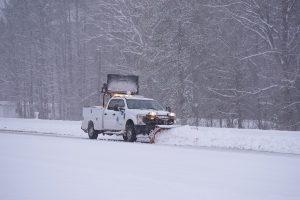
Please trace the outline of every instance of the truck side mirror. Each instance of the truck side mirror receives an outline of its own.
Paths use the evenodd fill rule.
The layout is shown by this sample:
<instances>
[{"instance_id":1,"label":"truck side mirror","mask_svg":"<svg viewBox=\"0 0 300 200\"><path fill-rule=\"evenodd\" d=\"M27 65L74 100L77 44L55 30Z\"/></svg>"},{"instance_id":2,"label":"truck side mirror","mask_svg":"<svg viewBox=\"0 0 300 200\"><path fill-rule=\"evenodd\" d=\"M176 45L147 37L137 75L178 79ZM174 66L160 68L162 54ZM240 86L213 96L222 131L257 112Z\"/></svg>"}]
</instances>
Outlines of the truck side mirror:
<instances>
[{"instance_id":1,"label":"truck side mirror","mask_svg":"<svg viewBox=\"0 0 300 200\"><path fill-rule=\"evenodd\" d=\"M167 106L166 109L166 111L171 112L171 107Z\"/></svg>"},{"instance_id":2,"label":"truck side mirror","mask_svg":"<svg viewBox=\"0 0 300 200\"><path fill-rule=\"evenodd\" d=\"M116 104L113 108L114 111L123 111L126 110L122 107L118 107Z\"/></svg>"}]
</instances>

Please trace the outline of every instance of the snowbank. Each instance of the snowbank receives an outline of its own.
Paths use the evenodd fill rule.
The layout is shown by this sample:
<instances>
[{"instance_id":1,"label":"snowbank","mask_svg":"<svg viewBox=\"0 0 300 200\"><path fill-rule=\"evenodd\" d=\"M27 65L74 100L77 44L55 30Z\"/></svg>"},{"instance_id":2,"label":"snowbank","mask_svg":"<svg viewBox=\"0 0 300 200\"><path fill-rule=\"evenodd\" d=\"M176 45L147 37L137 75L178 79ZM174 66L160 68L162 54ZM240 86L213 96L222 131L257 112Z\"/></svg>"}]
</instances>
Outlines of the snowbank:
<instances>
[{"instance_id":1,"label":"snowbank","mask_svg":"<svg viewBox=\"0 0 300 200\"><path fill-rule=\"evenodd\" d=\"M175 128L157 135L155 142L156 144L177 145L204 147L210 147L225 148L247 150L263 151L283 153L289 153L300 154L300 132L268 130L246 129L220 128L210 128L202 127L182 126L184 127ZM7 130L26 131L46 133L51 133L65 135L69 135L81 137L88 137L81 129L81 121L75 121L49 120L31 119L9 118L0 118L0 130ZM122 139L122 137L112 136L98 136L102 139Z\"/></svg>"},{"instance_id":2,"label":"snowbank","mask_svg":"<svg viewBox=\"0 0 300 200\"><path fill-rule=\"evenodd\" d=\"M77 121L57 120L51 120L33 119L11 118L0 118L0 130L24 131L40 133L44 133L51 134L67 136L82 137L87 137L87 134L82 131L81 128L81 121ZM119 140L123 138L119 136L102 136L102 135L98 138L105 139L111 139L115 140L115 139Z\"/></svg>"},{"instance_id":3,"label":"snowbank","mask_svg":"<svg viewBox=\"0 0 300 200\"><path fill-rule=\"evenodd\" d=\"M247 150L263 151L283 153L289 153L300 154L300 132L269 130L245 129L221 128L193 127L191 126L185 126L172 129L156 136L156 144L183 145L205 147L212 147L225 148Z\"/></svg>"},{"instance_id":4,"label":"snowbank","mask_svg":"<svg viewBox=\"0 0 300 200\"><path fill-rule=\"evenodd\" d=\"M52 133L68 135L79 136L83 136L83 132L81 129L81 122L79 121L74 121L54 120L50 120L32 119L10 118L0 118L0 129L5 130L27 131L46 133Z\"/></svg>"}]
</instances>

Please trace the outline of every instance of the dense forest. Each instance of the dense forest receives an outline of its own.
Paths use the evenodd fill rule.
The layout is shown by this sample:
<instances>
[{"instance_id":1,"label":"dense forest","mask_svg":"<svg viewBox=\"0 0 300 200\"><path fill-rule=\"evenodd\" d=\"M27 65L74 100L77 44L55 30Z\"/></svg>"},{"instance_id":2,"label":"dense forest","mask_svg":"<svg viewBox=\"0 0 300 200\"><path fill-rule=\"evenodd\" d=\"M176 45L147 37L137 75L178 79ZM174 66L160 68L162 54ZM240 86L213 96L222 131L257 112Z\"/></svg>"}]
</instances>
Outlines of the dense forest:
<instances>
[{"instance_id":1,"label":"dense forest","mask_svg":"<svg viewBox=\"0 0 300 200\"><path fill-rule=\"evenodd\" d=\"M34 112L39 112L39 118L81 120L82 106L100 104L99 90L108 73L129 74L140 75L140 94L160 100L165 106L171 106L183 125L187 123L199 125L202 120L206 120L206 125L214 126L213 121L218 120L220 126L244 128L243 122L252 121L259 129L269 129L300 130L300 0L294 0L121 0L3 0L0 5L0 100L17 102L17 111L21 117L30 118L34 116Z\"/></svg>"}]
</instances>

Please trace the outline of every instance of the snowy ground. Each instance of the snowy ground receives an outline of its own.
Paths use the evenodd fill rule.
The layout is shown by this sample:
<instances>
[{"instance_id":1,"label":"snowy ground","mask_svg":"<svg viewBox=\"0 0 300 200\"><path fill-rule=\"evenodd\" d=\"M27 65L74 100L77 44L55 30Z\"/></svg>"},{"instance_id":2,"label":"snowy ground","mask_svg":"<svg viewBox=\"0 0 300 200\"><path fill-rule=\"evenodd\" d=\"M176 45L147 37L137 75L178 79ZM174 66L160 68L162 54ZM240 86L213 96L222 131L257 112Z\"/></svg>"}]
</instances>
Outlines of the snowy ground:
<instances>
[{"instance_id":1,"label":"snowy ground","mask_svg":"<svg viewBox=\"0 0 300 200\"><path fill-rule=\"evenodd\" d=\"M300 195L300 156L296 155L215 150L135 143L113 142L100 140L96 141L85 139L11 134L1 132L0 137L0 199L11 200L28 199L32 200L101 199L132 199L173 199L234 200L300 200Z\"/></svg>"},{"instance_id":2,"label":"snowy ground","mask_svg":"<svg viewBox=\"0 0 300 200\"><path fill-rule=\"evenodd\" d=\"M236 149L245 150L264 151L282 153L287 153L300 154L300 132L281 131L269 130L241 129L219 128L193 127L186 126L178 128L163 133L163 134L158 135L155 141L158 144L193 146L215 148ZM27 131L43 133L56 134L67 136L86 138L87 136L80 128L82 122L78 121L44 120L30 119L0 118L0 130L8 130ZM100 139L113 139L122 140L122 137L110 136L99 136Z\"/></svg>"},{"instance_id":3,"label":"snowy ground","mask_svg":"<svg viewBox=\"0 0 300 200\"><path fill-rule=\"evenodd\" d=\"M84 136L83 132L80 127L81 127L81 122L79 121L74 121L52 120L46 120L32 119L10 118L0 118L0 130L6 130L27 131L35 132L48 133L55 133L68 135L77 136Z\"/></svg>"},{"instance_id":4,"label":"snowy ground","mask_svg":"<svg viewBox=\"0 0 300 200\"><path fill-rule=\"evenodd\" d=\"M198 127L185 126L170 130L165 134L161 134L157 136L156 141L157 144L182 145L205 147L213 147L229 149L251 150L258 151L262 151L282 153L287 153L300 154L300 132L284 131L268 130L246 129L224 128L216 128Z\"/></svg>"}]
</instances>

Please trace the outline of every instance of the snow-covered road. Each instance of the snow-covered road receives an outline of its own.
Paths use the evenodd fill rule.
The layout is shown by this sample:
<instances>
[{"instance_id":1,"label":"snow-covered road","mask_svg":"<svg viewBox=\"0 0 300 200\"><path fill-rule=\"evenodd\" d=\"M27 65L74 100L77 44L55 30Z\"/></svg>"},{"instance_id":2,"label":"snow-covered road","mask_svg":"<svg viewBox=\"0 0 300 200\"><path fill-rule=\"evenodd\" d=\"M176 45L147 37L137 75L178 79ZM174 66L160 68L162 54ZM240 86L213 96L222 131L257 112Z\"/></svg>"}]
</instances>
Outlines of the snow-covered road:
<instances>
[{"instance_id":1,"label":"snow-covered road","mask_svg":"<svg viewBox=\"0 0 300 200\"><path fill-rule=\"evenodd\" d=\"M77 139L65 137L43 137L36 135L0 134L0 199L11 200L27 199L31 200L76 199L184 199L223 199L237 200L246 199L281 200L300 199L300 156L268 153L226 151L205 149L132 143L101 141L102 140L93 141L85 139Z\"/></svg>"}]
</instances>

